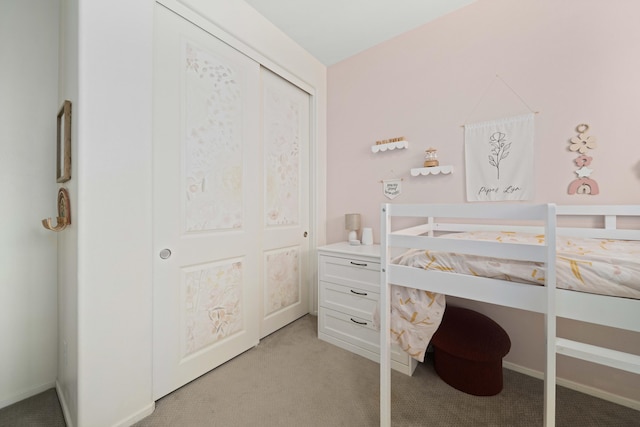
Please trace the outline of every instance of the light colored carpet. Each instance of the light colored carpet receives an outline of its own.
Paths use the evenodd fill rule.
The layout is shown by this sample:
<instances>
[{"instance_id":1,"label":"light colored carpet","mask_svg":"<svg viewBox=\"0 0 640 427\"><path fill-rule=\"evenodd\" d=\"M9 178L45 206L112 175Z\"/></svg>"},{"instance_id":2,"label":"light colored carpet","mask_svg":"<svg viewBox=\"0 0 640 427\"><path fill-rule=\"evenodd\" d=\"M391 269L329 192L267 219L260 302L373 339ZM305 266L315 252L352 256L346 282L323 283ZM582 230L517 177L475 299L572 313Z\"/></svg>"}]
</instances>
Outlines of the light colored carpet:
<instances>
[{"instance_id":1,"label":"light colored carpet","mask_svg":"<svg viewBox=\"0 0 640 427\"><path fill-rule=\"evenodd\" d=\"M0 409L0 427L65 427L65 423L63 415L55 389L49 389L49 390L16 403L7 407Z\"/></svg>"},{"instance_id":2,"label":"light colored carpet","mask_svg":"<svg viewBox=\"0 0 640 427\"><path fill-rule=\"evenodd\" d=\"M270 426L321 427L345 426L354 427L375 427L379 425L379 365L361 357L317 339L317 317L308 315L262 340L259 345L159 400L153 414L136 424L137 427L196 427L205 426L220 427ZM419 365L412 378L392 371L392 422L394 427L415 426L441 427L450 426L497 427L538 427L542 425L543 407L543 382L509 370L504 370L504 389L499 395L491 397L470 396L450 387L435 374L431 361ZM561 427L640 427L640 412L563 388L558 386L556 426ZM0 410L0 426L63 426L62 414L53 389L39 395Z\"/></svg>"},{"instance_id":3,"label":"light colored carpet","mask_svg":"<svg viewBox=\"0 0 640 427\"><path fill-rule=\"evenodd\" d=\"M155 412L136 426L291 426L326 427L330 426L371 427L379 425L379 365L361 357L317 339L317 318L308 315L264 339L254 348L158 401ZM504 370L504 391L493 397L470 396L450 387L437 376L431 362L419 365L412 377L392 371L392 426L541 426L543 414L543 382L509 370ZM640 426L640 412L559 387L558 392L557 426L612 427Z\"/></svg>"}]
</instances>

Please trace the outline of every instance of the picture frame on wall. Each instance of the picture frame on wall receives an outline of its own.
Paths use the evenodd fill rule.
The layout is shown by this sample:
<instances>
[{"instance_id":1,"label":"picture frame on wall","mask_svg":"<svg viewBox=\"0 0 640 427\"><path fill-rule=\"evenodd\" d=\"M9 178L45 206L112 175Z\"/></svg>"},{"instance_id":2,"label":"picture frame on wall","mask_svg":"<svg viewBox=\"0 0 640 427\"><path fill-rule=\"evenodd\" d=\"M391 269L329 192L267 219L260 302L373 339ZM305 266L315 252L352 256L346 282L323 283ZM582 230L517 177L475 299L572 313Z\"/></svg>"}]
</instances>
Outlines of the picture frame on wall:
<instances>
[{"instance_id":1,"label":"picture frame on wall","mask_svg":"<svg viewBox=\"0 0 640 427\"><path fill-rule=\"evenodd\" d=\"M57 115L57 138L56 161L56 182L61 183L68 182L71 178L71 134L72 112L72 106L71 101L65 100Z\"/></svg>"}]
</instances>

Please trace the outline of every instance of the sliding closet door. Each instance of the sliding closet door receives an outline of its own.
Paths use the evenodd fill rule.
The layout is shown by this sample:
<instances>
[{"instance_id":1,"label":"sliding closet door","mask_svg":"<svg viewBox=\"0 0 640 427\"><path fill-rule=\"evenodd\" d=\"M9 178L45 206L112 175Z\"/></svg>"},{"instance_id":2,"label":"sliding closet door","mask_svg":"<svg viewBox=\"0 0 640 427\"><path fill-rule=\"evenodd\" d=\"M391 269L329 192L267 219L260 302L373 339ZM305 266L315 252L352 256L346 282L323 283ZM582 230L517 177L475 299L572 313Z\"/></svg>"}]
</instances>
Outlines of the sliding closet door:
<instances>
[{"instance_id":1,"label":"sliding closet door","mask_svg":"<svg viewBox=\"0 0 640 427\"><path fill-rule=\"evenodd\" d=\"M262 81L262 147L264 168L263 191L263 206L261 222L263 229L263 269L260 338L265 336L307 313L309 308L309 291L310 287L308 269L309 247L309 184L310 98L308 94L284 79L263 68L261 73Z\"/></svg>"},{"instance_id":2,"label":"sliding closet door","mask_svg":"<svg viewBox=\"0 0 640 427\"><path fill-rule=\"evenodd\" d=\"M161 6L157 6L155 26L154 81L153 213L154 245L154 399L159 398L257 344L259 331L259 283L261 279L259 245L263 222L259 195L263 191L260 152L260 68L258 64L206 32Z\"/></svg>"}]
</instances>

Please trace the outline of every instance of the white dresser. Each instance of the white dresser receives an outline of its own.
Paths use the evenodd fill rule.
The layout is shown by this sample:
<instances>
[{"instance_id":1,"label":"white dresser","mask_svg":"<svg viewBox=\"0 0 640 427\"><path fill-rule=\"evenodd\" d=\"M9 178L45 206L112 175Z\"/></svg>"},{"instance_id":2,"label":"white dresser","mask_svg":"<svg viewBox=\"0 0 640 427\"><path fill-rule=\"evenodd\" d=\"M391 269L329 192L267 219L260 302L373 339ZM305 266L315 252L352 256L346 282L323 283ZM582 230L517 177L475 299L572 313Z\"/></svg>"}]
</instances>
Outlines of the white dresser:
<instances>
[{"instance_id":1,"label":"white dresser","mask_svg":"<svg viewBox=\"0 0 640 427\"><path fill-rule=\"evenodd\" d=\"M318 323L318 335L321 339L379 363L379 332L373 324L373 313L378 303L380 292L380 245L352 246L345 242L318 247L318 288L319 292ZM392 368L408 375L412 375L418 362L401 350L397 345L393 345L391 354L392 360Z\"/></svg>"}]
</instances>

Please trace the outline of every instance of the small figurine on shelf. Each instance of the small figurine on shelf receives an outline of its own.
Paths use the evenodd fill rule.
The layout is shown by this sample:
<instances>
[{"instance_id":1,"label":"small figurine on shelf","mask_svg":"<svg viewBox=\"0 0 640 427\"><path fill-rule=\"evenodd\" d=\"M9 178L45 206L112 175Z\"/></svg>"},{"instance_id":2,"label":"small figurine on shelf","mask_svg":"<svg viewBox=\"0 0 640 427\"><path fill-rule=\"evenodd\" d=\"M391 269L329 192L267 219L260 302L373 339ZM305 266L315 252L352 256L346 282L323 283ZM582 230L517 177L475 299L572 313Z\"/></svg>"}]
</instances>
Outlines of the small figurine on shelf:
<instances>
[{"instance_id":1,"label":"small figurine on shelf","mask_svg":"<svg viewBox=\"0 0 640 427\"><path fill-rule=\"evenodd\" d=\"M425 151L426 155L425 156L424 167L432 167L439 166L439 163L437 157L437 150L433 148L429 148Z\"/></svg>"}]
</instances>

